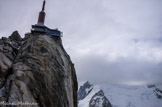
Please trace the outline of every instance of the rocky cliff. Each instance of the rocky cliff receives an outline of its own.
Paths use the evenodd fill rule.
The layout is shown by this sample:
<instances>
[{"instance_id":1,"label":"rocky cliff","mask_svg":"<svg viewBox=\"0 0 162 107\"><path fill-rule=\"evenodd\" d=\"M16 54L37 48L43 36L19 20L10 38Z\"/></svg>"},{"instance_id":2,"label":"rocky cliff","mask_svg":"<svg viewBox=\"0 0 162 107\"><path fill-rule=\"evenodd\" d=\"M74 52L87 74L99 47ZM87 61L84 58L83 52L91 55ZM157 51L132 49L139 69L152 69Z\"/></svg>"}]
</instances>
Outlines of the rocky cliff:
<instances>
[{"instance_id":1,"label":"rocky cliff","mask_svg":"<svg viewBox=\"0 0 162 107\"><path fill-rule=\"evenodd\" d=\"M112 107L111 103L110 102L106 96L105 95L105 94L100 87L95 87L97 86L93 85L87 81L88 82L86 82L81 86L80 87L78 93L78 107Z\"/></svg>"},{"instance_id":2,"label":"rocky cliff","mask_svg":"<svg viewBox=\"0 0 162 107\"><path fill-rule=\"evenodd\" d=\"M87 80L87 82L82 85L84 86L80 86L78 93L78 101L81 100L82 100L92 91L93 87L93 85L91 85Z\"/></svg>"},{"instance_id":3,"label":"rocky cliff","mask_svg":"<svg viewBox=\"0 0 162 107\"><path fill-rule=\"evenodd\" d=\"M89 107L112 107L112 106L109 101L104 95L104 93L101 89L100 91L94 94L91 99L89 103Z\"/></svg>"},{"instance_id":4,"label":"rocky cliff","mask_svg":"<svg viewBox=\"0 0 162 107\"><path fill-rule=\"evenodd\" d=\"M17 31L8 38L4 38L0 39L0 105L9 105L24 106L28 105L36 107L36 106L41 107L77 107L77 80L74 65L71 61L69 56L64 49L62 45L61 39L57 37L53 37L49 35L34 34L26 34L24 39L21 38Z\"/></svg>"}]
</instances>

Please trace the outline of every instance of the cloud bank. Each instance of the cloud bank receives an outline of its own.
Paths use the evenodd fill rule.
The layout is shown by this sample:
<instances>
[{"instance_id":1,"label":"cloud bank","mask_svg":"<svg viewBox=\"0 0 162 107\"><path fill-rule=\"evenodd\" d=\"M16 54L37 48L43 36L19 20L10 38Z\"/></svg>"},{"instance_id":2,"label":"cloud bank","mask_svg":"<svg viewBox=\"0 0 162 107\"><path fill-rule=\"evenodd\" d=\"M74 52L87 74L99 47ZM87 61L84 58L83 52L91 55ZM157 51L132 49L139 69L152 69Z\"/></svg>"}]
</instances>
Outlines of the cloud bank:
<instances>
[{"instance_id":1,"label":"cloud bank","mask_svg":"<svg viewBox=\"0 0 162 107\"><path fill-rule=\"evenodd\" d=\"M161 8L162 0L67 0L48 0L46 10L46 25L53 28L57 27L64 32L63 42L64 46L70 55L75 65L79 82L88 80L93 81L116 82L131 84L154 83L158 83L162 82L162 20L162 6ZM0 13L1 18L0 23L0 36L8 36L11 32L15 30L19 30L22 36L25 33L30 31L31 25L37 22L38 13L41 9L42 1L40 0L29 0L25 1L19 0L6 0L4 1L0 0Z\"/></svg>"}]
</instances>

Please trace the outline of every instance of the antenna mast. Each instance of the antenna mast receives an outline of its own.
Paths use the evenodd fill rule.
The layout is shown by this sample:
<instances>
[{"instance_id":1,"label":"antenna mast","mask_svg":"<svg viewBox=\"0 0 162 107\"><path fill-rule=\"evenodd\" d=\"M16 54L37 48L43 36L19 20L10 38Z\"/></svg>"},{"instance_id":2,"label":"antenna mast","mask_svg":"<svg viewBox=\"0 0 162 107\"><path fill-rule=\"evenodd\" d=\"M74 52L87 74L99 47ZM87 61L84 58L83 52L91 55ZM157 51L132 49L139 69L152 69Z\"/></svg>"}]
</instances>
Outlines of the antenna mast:
<instances>
[{"instance_id":1,"label":"antenna mast","mask_svg":"<svg viewBox=\"0 0 162 107\"><path fill-rule=\"evenodd\" d=\"M42 11L46 10L45 9L45 5L46 1L44 0L43 2Z\"/></svg>"},{"instance_id":2,"label":"antenna mast","mask_svg":"<svg viewBox=\"0 0 162 107\"><path fill-rule=\"evenodd\" d=\"M46 15L44 11L45 9L45 5L46 1L44 0L43 3L42 9L40 13L39 12L38 23L37 24L41 26L44 26L45 16Z\"/></svg>"}]
</instances>

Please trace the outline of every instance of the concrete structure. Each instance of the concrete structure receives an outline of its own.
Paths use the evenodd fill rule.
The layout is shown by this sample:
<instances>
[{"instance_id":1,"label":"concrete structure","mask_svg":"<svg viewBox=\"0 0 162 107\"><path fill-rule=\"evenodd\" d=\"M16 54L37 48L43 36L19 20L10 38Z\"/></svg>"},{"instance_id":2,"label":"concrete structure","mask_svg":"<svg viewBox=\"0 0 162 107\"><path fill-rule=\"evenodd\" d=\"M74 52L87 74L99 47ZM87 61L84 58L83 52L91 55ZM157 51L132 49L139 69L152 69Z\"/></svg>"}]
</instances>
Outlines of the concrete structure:
<instances>
[{"instance_id":1,"label":"concrete structure","mask_svg":"<svg viewBox=\"0 0 162 107\"><path fill-rule=\"evenodd\" d=\"M39 14L38 20L37 24L33 25L32 26L31 33L39 33L46 34L59 37L62 37L62 32L57 29L51 29L47 27L44 25L45 19L45 15L46 15L44 11L45 9L45 5L46 1L44 0L43 3L42 9L40 13Z\"/></svg>"}]
</instances>

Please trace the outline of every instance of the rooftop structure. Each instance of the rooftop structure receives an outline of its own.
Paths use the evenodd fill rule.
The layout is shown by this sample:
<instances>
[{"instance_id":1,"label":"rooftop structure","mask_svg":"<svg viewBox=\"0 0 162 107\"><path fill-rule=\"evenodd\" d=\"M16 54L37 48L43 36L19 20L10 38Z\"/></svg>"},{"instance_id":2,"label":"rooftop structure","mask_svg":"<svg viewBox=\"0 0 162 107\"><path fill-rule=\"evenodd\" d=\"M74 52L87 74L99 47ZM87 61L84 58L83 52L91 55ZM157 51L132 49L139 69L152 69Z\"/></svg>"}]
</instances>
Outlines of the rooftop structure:
<instances>
[{"instance_id":1,"label":"rooftop structure","mask_svg":"<svg viewBox=\"0 0 162 107\"><path fill-rule=\"evenodd\" d=\"M45 5L46 1L44 0L43 3L42 10L40 11L37 24L33 25L32 26L31 33L39 33L46 34L59 37L62 37L62 32L57 29L51 29L45 26L44 24L45 20L45 15L47 14L43 11L45 11Z\"/></svg>"}]
</instances>

